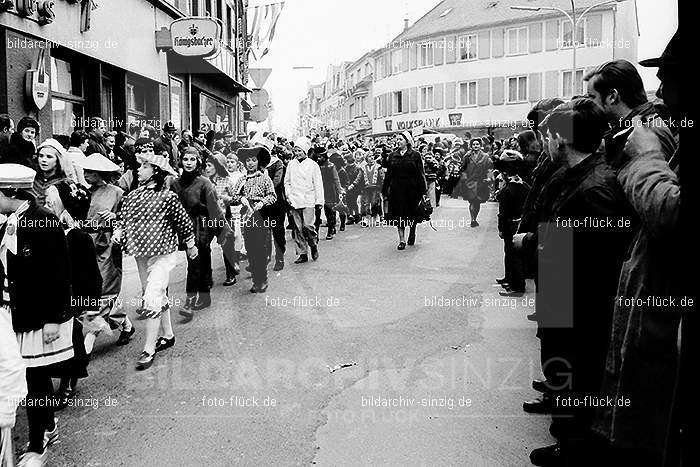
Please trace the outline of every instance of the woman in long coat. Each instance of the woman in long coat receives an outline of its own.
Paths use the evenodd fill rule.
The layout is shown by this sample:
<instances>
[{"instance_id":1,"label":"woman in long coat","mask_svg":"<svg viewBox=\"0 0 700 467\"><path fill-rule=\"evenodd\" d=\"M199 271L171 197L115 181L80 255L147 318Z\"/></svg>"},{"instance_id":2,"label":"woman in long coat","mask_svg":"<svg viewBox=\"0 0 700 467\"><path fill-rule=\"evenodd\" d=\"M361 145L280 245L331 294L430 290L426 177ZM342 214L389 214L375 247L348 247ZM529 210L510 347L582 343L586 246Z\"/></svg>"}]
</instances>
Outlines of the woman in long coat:
<instances>
[{"instance_id":1,"label":"woman in long coat","mask_svg":"<svg viewBox=\"0 0 700 467\"><path fill-rule=\"evenodd\" d=\"M488 177L489 171L492 167L492 162L488 154L481 150L482 145L480 140L474 138L471 142L471 149L464 161L462 171L462 175L465 187L463 196L469 203L469 210L471 218L471 227L478 227L477 217L480 211L481 204L487 202L490 196L490 190L488 182Z\"/></svg>"},{"instance_id":2,"label":"woman in long coat","mask_svg":"<svg viewBox=\"0 0 700 467\"><path fill-rule=\"evenodd\" d=\"M420 201L427 192L427 187L422 160L420 155L412 149L413 139L410 133L405 130L398 139L398 149L390 155L381 193L388 201L388 212L384 214L387 221L397 226L399 238L398 250L404 250L407 244L412 246L415 242L416 225L423 220L418 208ZM410 230L407 243L405 239L405 231L407 225Z\"/></svg>"},{"instance_id":3,"label":"woman in long coat","mask_svg":"<svg viewBox=\"0 0 700 467\"><path fill-rule=\"evenodd\" d=\"M122 283L122 255L121 246L112 241L113 230L123 196L123 190L108 182L120 168L100 153L93 153L82 162L85 179L90 185L91 200L87 218L93 240L103 283L102 297L99 316L86 320L86 350L90 354L97 334L103 330L122 329L116 344L120 346L128 343L135 331L133 326L122 305L122 301L119 297Z\"/></svg>"},{"instance_id":4,"label":"woman in long coat","mask_svg":"<svg viewBox=\"0 0 700 467\"><path fill-rule=\"evenodd\" d=\"M193 318L195 312L208 308L211 304L211 296L210 291L213 284L211 260L211 241L218 236L221 245L232 232L226 221L224 213L220 208L215 188L211 181L201 174L205 164L198 150L190 146L185 152L181 160L183 171L182 175L172 183L171 189L177 194L192 223L195 234L195 239L199 254L197 257L188 260L186 288L187 297L186 302L179 313L187 319Z\"/></svg>"}]
</instances>

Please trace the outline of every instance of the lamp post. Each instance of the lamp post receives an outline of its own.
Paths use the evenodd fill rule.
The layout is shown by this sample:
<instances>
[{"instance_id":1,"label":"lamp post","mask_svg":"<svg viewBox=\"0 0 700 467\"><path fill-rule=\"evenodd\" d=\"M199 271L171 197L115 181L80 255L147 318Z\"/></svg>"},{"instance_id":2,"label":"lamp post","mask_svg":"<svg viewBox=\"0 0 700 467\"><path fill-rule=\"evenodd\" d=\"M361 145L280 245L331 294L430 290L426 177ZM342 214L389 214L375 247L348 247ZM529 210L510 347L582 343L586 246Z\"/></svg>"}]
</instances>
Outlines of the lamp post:
<instances>
[{"instance_id":1,"label":"lamp post","mask_svg":"<svg viewBox=\"0 0 700 467\"><path fill-rule=\"evenodd\" d=\"M540 11L542 10L557 11L561 13L567 18L571 25L572 29L572 90L575 96L574 88L576 77L577 41L576 41L578 26L580 22L588 12L598 7L619 2L625 0L609 0L600 2L593 5L584 10L578 18L576 16L575 0L570 0L571 4L571 14L561 8L550 6L544 6L540 7L532 6L511 6L510 8L514 10L529 11Z\"/></svg>"}]
</instances>

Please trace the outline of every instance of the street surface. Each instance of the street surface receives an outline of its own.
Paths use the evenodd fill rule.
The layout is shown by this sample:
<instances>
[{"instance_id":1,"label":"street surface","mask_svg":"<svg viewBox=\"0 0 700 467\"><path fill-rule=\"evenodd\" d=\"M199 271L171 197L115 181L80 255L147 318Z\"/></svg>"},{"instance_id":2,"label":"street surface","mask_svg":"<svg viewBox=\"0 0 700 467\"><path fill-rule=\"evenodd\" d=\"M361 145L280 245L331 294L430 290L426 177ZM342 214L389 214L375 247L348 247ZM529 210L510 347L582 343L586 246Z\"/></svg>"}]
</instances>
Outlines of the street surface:
<instances>
[{"instance_id":1,"label":"street surface","mask_svg":"<svg viewBox=\"0 0 700 467\"><path fill-rule=\"evenodd\" d=\"M331 241L320 240L320 261L296 266L293 243L289 241L285 270L279 273L270 271L270 287L264 295L249 294L250 280L244 278L228 289L220 285L224 278L220 248L214 248L215 282L212 306L184 325L174 312L176 346L158 355L151 369L138 373L134 368L143 340L143 321L134 321L138 330L131 344L123 348L112 345L116 336L100 335L89 367L90 377L80 382L74 406L59 413L60 443L51 448L49 466L274 465L527 466L529 450L552 443L546 417L524 414L521 402L536 395L529 383L540 374L535 324L525 319L534 309L534 294L518 299L500 297L493 279L502 276L503 248L496 230L497 203L484 203L479 220L482 227L470 229L467 202L443 198L443 205L434 213L433 230L426 224L419 226L417 245L398 252L395 228L350 226ZM132 258L125 259L124 298L131 316L140 287ZM184 301L185 261L183 256L169 284L175 307ZM20 408L15 443L26 442L26 417Z\"/></svg>"}]
</instances>

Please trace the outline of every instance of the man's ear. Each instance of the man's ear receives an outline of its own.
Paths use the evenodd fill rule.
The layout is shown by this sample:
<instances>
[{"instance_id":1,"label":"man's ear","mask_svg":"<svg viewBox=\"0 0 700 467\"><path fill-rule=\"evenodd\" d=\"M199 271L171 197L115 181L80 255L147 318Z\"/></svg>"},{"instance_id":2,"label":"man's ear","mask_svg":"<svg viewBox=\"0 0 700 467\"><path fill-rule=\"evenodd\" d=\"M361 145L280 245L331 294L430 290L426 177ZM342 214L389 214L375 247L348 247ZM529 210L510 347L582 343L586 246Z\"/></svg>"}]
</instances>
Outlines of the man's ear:
<instances>
[{"instance_id":1,"label":"man's ear","mask_svg":"<svg viewBox=\"0 0 700 467\"><path fill-rule=\"evenodd\" d=\"M620 96L618 90L613 88L608 95L605 100L610 105L614 105L619 103L620 101Z\"/></svg>"}]
</instances>

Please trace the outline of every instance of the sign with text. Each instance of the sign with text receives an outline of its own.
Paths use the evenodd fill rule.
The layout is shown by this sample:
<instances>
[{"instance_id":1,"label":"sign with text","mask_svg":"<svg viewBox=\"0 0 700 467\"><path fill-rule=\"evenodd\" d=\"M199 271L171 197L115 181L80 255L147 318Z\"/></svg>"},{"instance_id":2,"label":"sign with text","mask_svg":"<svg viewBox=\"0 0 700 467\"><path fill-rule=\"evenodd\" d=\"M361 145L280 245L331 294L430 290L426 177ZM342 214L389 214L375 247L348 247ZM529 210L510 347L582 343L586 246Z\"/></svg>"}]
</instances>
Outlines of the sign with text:
<instances>
[{"instance_id":1,"label":"sign with text","mask_svg":"<svg viewBox=\"0 0 700 467\"><path fill-rule=\"evenodd\" d=\"M216 54L218 51L221 39L221 28L218 22L210 18L189 17L177 20L172 23L170 27L170 31L172 39L172 51L182 56L191 57L210 57Z\"/></svg>"}]
</instances>

